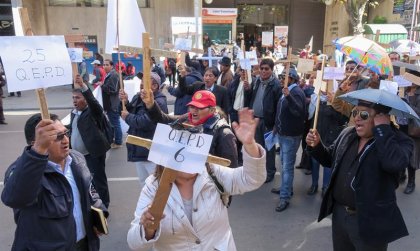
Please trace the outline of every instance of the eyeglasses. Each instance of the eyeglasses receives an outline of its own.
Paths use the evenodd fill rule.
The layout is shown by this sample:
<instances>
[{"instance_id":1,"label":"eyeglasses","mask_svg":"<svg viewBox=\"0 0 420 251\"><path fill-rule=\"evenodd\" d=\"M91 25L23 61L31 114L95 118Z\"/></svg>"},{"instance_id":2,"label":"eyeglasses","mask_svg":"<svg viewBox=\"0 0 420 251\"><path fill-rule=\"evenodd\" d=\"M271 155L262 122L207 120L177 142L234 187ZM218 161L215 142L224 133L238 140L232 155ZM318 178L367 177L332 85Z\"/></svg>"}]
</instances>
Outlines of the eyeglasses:
<instances>
[{"instance_id":1,"label":"eyeglasses","mask_svg":"<svg viewBox=\"0 0 420 251\"><path fill-rule=\"evenodd\" d=\"M356 68L354 67L346 67L345 70L348 71L352 71Z\"/></svg>"},{"instance_id":2,"label":"eyeglasses","mask_svg":"<svg viewBox=\"0 0 420 251\"><path fill-rule=\"evenodd\" d=\"M360 111L356 109L355 108L352 112L352 115L354 119L359 113L360 118L363 120L367 120L370 116L370 115L368 111Z\"/></svg>"},{"instance_id":3,"label":"eyeglasses","mask_svg":"<svg viewBox=\"0 0 420 251\"><path fill-rule=\"evenodd\" d=\"M70 136L70 134L68 130L64 132L62 132L57 134L56 137L55 141L58 142L63 140L65 135L66 136L69 138Z\"/></svg>"},{"instance_id":4,"label":"eyeglasses","mask_svg":"<svg viewBox=\"0 0 420 251\"><path fill-rule=\"evenodd\" d=\"M260 67L260 69L261 71L265 70L268 71L272 69L269 67Z\"/></svg>"}]
</instances>

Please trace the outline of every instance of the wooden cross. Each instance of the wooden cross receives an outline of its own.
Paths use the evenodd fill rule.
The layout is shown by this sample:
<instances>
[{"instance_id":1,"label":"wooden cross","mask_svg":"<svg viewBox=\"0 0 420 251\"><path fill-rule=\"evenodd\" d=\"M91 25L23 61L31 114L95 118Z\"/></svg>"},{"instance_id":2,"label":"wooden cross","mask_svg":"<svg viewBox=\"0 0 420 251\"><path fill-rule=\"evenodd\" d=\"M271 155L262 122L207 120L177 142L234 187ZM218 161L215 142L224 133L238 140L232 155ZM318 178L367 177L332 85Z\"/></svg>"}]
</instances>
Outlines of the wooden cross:
<instances>
[{"instance_id":1,"label":"wooden cross","mask_svg":"<svg viewBox=\"0 0 420 251\"><path fill-rule=\"evenodd\" d=\"M292 48L290 45L288 48L288 55L286 60L283 60L286 65L286 69L285 73L284 84L283 88L288 88L288 84L289 78L288 78L290 70L290 65L292 61Z\"/></svg>"},{"instance_id":2,"label":"wooden cross","mask_svg":"<svg viewBox=\"0 0 420 251\"><path fill-rule=\"evenodd\" d=\"M42 119L50 119L49 110L48 112L48 107L45 94L45 89L43 88L37 88L36 91L38 101L40 108L41 115ZM34 35L29 18L28 12L26 8L18 8L23 30L24 35L27 36L32 36Z\"/></svg>"},{"instance_id":3,"label":"wooden cross","mask_svg":"<svg viewBox=\"0 0 420 251\"><path fill-rule=\"evenodd\" d=\"M184 66L185 64L186 53L187 51L182 50L181 52L180 59L180 65ZM191 50L189 51L187 52L192 52L199 54L203 54L204 52L204 50L203 49L195 48L191 48ZM165 43L164 46L164 48L169 49L174 49L175 47L176 46L170 43Z\"/></svg>"},{"instance_id":4,"label":"wooden cross","mask_svg":"<svg viewBox=\"0 0 420 251\"><path fill-rule=\"evenodd\" d=\"M72 34L70 35L65 35L65 41L68 45L68 48L75 48L75 43L82 42L84 42L84 36L80 34ZM72 68L73 78L73 82L74 82L78 73L78 65L76 62L72 62Z\"/></svg>"},{"instance_id":5,"label":"wooden cross","mask_svg":"<svg viewBox=\"0 0 420 251\"><path fill-rule=\"evenodd\" d=\"M317 101L316 108L314 116L314 121L313 128L315 131L317 126L318 120L319 111L320 103L320 95L322 88L323 76L324 70L325 58L322 59L321 74L321 79L316 78L318 79L314 80L321 83L321 85L320 89L318 93L316 93L317 97Z\"/></svg>"},{"instance_id":6,"label":"wooden cross","mask_svg":"<svg viewBox=\"0 0 420 251\"><path fill-rule=\"evenodd\" d=\"M150 75L150 63L151 57L162 57L160 56L171 58L177 58L177 53L165 50L154 49L150 48L150 36L147 32L142 34L143 48L140 48L129 46L120 45L120 50L131 54L143 54L143 77L142 82L145 90L151 90Z\"/></svg>"},{"instance_id":7,"label":"wooden cross","mask_svg":"<svg viewBox=\"0 0 420 251\"><path fill-rule=\"evenodd\" d=\"M158 188L149 211L155 219L155 224L151 227L153 230L157 230L160 224L160 220L162 219L164 209L166 205L174 182L177 176L178 171L174 170L170 168L165 168L160 179ZM126 140L127 143L143 147L150 149L152 142L151 140L129 135ZM216 164L228 167L230 164L230 160L218 157L212 155L208 155L207 162Z\"/></svg>"},{"instance_id":8,"label":"wooden cross","mask_svg":"<svg viewBox=\"0 0 420 251\"><path fill-rule=\"evenodd\" d=\"M212 61L215 60L221 59L224 57L213 57L212 54L212 50L210 46L208 49L208 56L206 57L199 57L196 59L203 60L208 60L209 62L209 67L212 67Z\"/></svg>"}]
</instances>

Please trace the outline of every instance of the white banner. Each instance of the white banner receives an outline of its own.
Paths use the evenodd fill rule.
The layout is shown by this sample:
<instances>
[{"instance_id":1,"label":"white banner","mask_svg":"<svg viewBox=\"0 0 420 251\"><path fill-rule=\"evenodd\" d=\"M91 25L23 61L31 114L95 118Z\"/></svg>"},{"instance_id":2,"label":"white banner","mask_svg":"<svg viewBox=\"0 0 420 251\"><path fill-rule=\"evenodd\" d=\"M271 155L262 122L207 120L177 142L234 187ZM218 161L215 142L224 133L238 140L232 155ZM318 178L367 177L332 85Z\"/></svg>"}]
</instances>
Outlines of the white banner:
<instances>
[{"instance_id":1,"label":"white banner","mask_svg":"<svg viewBox=\"0 0 420 251\"><path fill-rule=\"evenodd\" d=\"M188 173L201 173L205 168L205 163L207 159L213 136L206 134L199 133L193 134L185 130L176 130L167 125L161 124L159 123L156 128L149 154L148 160L168 168Z\"/></svg>"},{"instance_id":2,"label":"white banner","mask_svg":"<svg viewBox=\"0 0 420 251\"><path fill-rule=\"evenodd\" d=\"M139 7L136 0L126 0L122 1L112 0L108 0L107 20L106 33L106 40L105 53L111 54L117 51L113 49L117 47L117 3L119 4L118 6L119 18L118 22L119 28L119 41L120 45L130 46L140 48L142 47L142 33L146 32L146 30L141 16Z\"/></svg>"},{"instance_id":3,"label":"white banner","mask_svg":"<svg viewBox=\"0 0 420 251\"><path fill-rule=\"evenodd\" d=\"M265 47L272 47L273 45L273 32L262 32L262 46Z\"/></svg>"},{"instance_id":4,"label":"white banner","mask_svg":"<svg viewBox=\"0 0 420 251\"><path fill-rule=\"evenodd\" d=\"M64 36L24 36L20 37L10 36L5 36L0 39L0 56L2 60L7 80L9 92L29 90L71 84L72 82L72 68L68 52L65 43Z\"/></svg>"},{"instance_id":5,"label":"white banner","mask_svg":"<svg viewBox=\"0 0 420 251\"><path fill-rule=\"evenodd\" d=\"M191 36L192 35L196 33L196 18L194 17L171 17L171 21L172 35L186 35L188 32ZM202 17L198 18L198 26L199 28L198 32L201 36L202 32L202 23L201 18Z\"/></svg>"},{"instance_id":6,"label":"white banner","mask_svg":"<svg viewBox=\"0 0 420 251\"><path fill-rule=\"evenodd\" d=\"M68 48L68 52L71 62L74 63L82 62L83 60L83 49L81 48Z\"/></svg>"}]
</instances>

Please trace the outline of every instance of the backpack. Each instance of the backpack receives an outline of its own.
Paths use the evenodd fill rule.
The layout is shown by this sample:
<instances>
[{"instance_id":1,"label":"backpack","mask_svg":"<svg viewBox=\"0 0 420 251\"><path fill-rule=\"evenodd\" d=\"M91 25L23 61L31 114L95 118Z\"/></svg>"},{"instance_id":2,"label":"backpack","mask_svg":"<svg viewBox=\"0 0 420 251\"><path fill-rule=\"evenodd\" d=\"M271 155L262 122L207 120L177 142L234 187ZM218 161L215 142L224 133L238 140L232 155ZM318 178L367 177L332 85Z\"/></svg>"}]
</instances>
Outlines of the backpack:
<instances>
[{"instance_id":1,"label":"backpack","mask_svg":"<svg viewBox=\"0 0 420 251\"><path fill-rule=\"evenodd\" d=\"M215 184L220 195L223 205L229 208L232 201L232 195L226 192L222 184L218 181L216 176L213 173L208 163L206 163L206 165L207 171L210 177ZM231 127L226 123L224 119L219 119L216 124L213 128L213 140L210 149L210 153L214 152L214 150L219 142L218 135L221 135L218 133L221 129L222 131L226 128L229 128L231 131Z\"/></svg>"}]
</instances>

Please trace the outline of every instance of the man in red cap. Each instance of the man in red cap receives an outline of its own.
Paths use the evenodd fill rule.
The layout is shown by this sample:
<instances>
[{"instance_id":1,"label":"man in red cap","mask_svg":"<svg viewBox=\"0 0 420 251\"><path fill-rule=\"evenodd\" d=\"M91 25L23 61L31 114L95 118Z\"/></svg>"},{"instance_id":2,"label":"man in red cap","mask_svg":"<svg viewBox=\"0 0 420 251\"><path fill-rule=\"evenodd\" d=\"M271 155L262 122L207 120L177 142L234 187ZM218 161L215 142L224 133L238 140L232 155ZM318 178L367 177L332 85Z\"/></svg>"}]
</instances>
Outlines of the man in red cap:
<instances>
[{"instance_id":1,"label":"man in red cap","mask_svg":"<svg viewBox=\"0 0 420 251\"><path fill-rule=\"evenodd\" d=\"M216 106L216 96L211 92L206 90L202 90L195 92L190 103L187 104L189 113L181 116L168 115L162 112L159 107L155 102L153 97L153 93L142 90L141 97L146 106L150 119L157 123L165 123L165 124L177 122L181 124L184 122L196 126L202 126L203 130L203 133L213 135L213 139L209 154L228 159L231 161L230 167L238 167L238 162L237 145L236 138L226 120L217 113Z\"/></svg>"}]
</instances>

